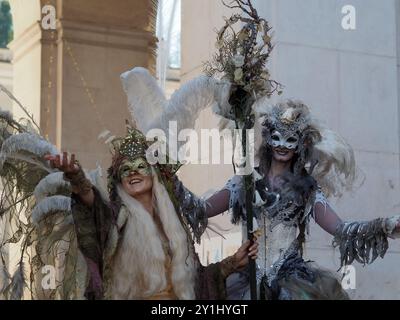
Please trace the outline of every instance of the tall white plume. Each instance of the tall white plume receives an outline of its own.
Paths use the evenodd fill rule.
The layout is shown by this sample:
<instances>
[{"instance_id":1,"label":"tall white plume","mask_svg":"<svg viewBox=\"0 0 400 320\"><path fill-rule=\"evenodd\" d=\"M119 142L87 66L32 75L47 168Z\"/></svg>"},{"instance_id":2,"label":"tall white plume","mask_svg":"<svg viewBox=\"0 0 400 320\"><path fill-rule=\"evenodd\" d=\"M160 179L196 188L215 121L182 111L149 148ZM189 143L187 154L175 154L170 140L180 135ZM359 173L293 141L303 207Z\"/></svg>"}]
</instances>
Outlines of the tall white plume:
<instances>
[{"instance_id":1,"label":"tall white plume","mask_svg":"<svg viewBox=\"0 0 400 320\"><path fill-rule=\"evenodd\" d=\"M123 87L128 99L128 107L134 121L136 122L137 128L145 134L149 129L149 127L154 120L159 118L167 103L164 94L158 85L156 80L146 68L137 67L120 75Z\"/></svg>"},{"instance_id":2,"label":"tall white plume","mask_svg":"<svg viewBox=\"0 0 400 320\"><path fill-rule=\"evenodd\" d=\"M133 118L137 120L137 128L145 134L152 129L161 129L169 142L170 138L174 141L178 141L178 149L186 142L179 142L177 137L169 137L172 131L179 135L182 129L193 129L201 111L212 106L215 113L220 115L224 114L229 107L227 100L229 89L228 85L215 79L203 75L195 78L181 86L172 96L169 101L166 100L156 81L146 69L140 68L135 68L130 71L124 73L121 76L123 86L128 98L129 109ZM170 131L169 121L175 121L178 129Z\"/></svg>"},{"instance_id":3,"label":"tall white plume","mask_svg":"<svg viewBox=\"0 0 400 320\"><path fill-rule=\"evenodd\" d=\"M312 158L317 161L317 165L314 170L313 175L316 179L327 195L340 196L342 188L349 189L351 188L356 178L356 168L354 152L351 146L339 135L333 131L326 128L318 128L321 135L321 141L314 146Z\"/></svg>"}]
</instances>

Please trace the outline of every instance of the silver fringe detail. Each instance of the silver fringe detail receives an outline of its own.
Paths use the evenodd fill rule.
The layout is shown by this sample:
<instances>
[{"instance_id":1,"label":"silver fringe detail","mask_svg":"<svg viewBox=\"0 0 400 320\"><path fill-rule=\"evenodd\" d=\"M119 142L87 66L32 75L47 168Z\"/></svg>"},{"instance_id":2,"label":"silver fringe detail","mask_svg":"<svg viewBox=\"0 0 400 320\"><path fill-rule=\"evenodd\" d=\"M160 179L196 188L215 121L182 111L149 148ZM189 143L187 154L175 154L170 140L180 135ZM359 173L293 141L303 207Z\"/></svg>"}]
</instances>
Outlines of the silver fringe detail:
<instances>
[{"instance_id":1,"label":"silver fringe detail","mask_svg":"<svg viewBox=\"0 0 400 320\"><path fill-rule=\"evenodd\" d=\"M182 216L186 219L193 233L195 241L199 244L202 235L207 227L208 218L206 213L207 205L206 201L198 197L186 188L181 181L176 178L174 189Z\"/></svg>"},{"instance_id":2,"label":"silver fringe detail","mask_svg":"<svg viewBox=\"0 0 400 320\"><path fill-rule=\"evenodd\" d=\"M266 273L268 286L271 286L273 281L276 279L282 266L285 264L286 260L290 257L299 255L299 249L301 245L297 239L295 239L291 244L282 257L275 262L270 270Z\"/></svg>"},{"instance_id":3,"label":"silver fringe detail","mask_svg":"<svg viewBox=\"0 0 400 320\"><path fill-rule=\"evenodd\" d=\"M383 258L388 248L388 242L385 224L387 219L380 218L367 222L361 222L343 223L338 226L335 233L333 243L333 247L339 247L341 258L341 266L350 265L355 260L363 264L370 264L376 260L379 255L382 259Z\"/></svg>"}]
</instances>

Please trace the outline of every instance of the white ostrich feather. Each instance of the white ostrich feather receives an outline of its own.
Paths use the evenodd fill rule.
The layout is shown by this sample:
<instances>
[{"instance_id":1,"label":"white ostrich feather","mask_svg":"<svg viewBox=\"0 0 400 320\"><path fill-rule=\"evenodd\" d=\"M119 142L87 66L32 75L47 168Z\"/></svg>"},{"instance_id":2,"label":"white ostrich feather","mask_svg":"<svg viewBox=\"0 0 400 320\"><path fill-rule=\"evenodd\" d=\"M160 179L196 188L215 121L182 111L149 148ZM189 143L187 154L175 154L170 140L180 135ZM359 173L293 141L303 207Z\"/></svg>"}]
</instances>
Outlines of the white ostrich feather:
<instances>
[{"instance_id":1,"label":"white ostrich feather","mask_svg":"<svg viewBox=\"0 0 400 320\"><path fill-rule=\"evenodd\" d=\"M58 190L63 189L71 189L71 186L69 182L64 180L64 176L63 172L55 172L48 175L40 181L38 185L35 187L34 194L37 202L41 201L45 198L51 196L56 195ZM101 194L104 199L108 199L107 194L105 182L103 180L102 170L100 166L98 166L97 169L89 171L84 170L86 176L95 187L99 190Z\"/></svg>"},{"instance_id":2,"label":"white ostrich feather","mask_svg":"<svg viewBox=\"0 0 400 320\"><path fill-rule=\"evenodd\" d=\"M47 170L50 170L44 166L42 162L26 155L26 152L30 153L40 158L47 154L57 154L58 152L57 148L53 145L39 136L34 134L28 133L21 133L19 134L13 135L6 139L2 145L0 155L0 167L1 169L7 158L18 159L30 162L39 166Z\"/></svg>"},{"instance_id":3,"label":"white ostrich feather","mask_svg":"<svg viewBox=\"0 0 400 320\"><path fill-rule=\"evenodd\" d=\"M55 195L58 190L63 189L70 189L70 183L64 180L63 177L63 172L56 172L48 175L39 182L39 184L35 187L34 191L34 195L36 199L38 203L46 197L53 195Z\"/></svg>"},{"instance_id":4,"label":"white ostrich feather","mask_svg":"<svg viewBox=\"0 0 400 320\"><path fill-rule=\"evenodd\" d=\"M222 115L227 112L230 107L227 101L229 94L229 85L206 76L200 76L188 82L182 86L174 93L169 101L166 100L156 81L146 69L140 68L135 68L121 75L122 84L128 97L129 110L131 111L133 118L137 120L137 127L145 134L152 129L161 129L168 141L178 141L177 137L170 137L170 121L176 122L178 136L182 129L194 129L195 123L201 111L211 106L216 113ZM178 142L178 148L186 142Z\"/></svg>"},{"instance_id":5,"label":"white ostrich feather","mask_svg":"<svg viewBox=\"0 0 400 320\"><path fill-rule=\"evenodd\" d=\"M103 130L105 131L102 131L98 136L99 141L101 139L106 139L106 137L107 137L112 133L108 130Z\"/></svg>"},{"instance_id":6,"label":"white ostrich feather","mask_svg":"<svg viewBox=\"0 0 400 320\"><path fill-rule=\"evenodd\" d=\"M59 196L55 196L47 197L41 201L33 208L32 213L32 221L37 227L41 220L50 215L59 212L71 212L71 198L69 197L57 195Z\"/></svg>"},{"instance_id":7,"label":"white ostrich feather","mask_svg":"<svg viewBox=\"0 0 400 320\"><path fill-rule=\"evenodd\" d=\"M213 80L215 87L214 94L215 102L213 106L213 112L218 115L219 115L224 119L229 119L230 117L230 112L232 108L232 107L229 103L229 101L231 85L229 82L217 81L215 79Z\"/></svg>"},{"instance_id":8,"label":"white ostrich feather","mask_svg":"<svg viewBox=\"0 0 400 320\"><path fill-rule=\"evenodd\" d=\"M321 141L315 145L312 158L318 161L314 170L313 175L328 196L330 195L341 196L340 189L345 188L350 188L354 183L356 176L356 167L354 153L352 148L343 138L333 131L325 128L318 128L321 135Z\"/></svg>"},{"instance_id":9,"label":"white ostrich feather","mask_svg":"<svg viewBox=\"0 0 400 320\"><path fill-rule=\"evenodd\" d=\"M98 137L99 140L104 140L104 142L107 146L108 145L116 138L114 134L113 136L112 133L108 130L106 130L102 132Z\"/></svg>"},{"instance_id":10,"label":"white ostrich feather","mask_svg":"<svg viewBox=\"0 0 400 320\"><path fill-rule=\"evenodd\" d=\"M180 129L192 129L201 111L213 104L213 110L218 114L223 114L229 107L227 104L230 86L226 83L220 82L214 79L203 75L195 78L181 86L172 96L170 100L166 100L155 78L144 68L135 68L130 71L123 73L121 78L124 89L128 97L129 108L133 117L138 120L138 128L144 133L151 129L156 128L162 129L168 133L169 121L177 121L178 125L178 133Z\"/></svg>"},{"instance_id":11,"label":"white ostrich feather","mask_svg":"<svg viewBox=\"0 0 400 320\"><path fill-rule=\"evenodd\" d=\"M164 129L167 133L169 126L169 121L176 121L178 126L178 133L183 129L193 129L200 112L215 103L216 103L215 95L217 83L215 79L205 76L200 76L189 81L173 94L165 110L164 111L160 120L160 128Z\"/></svg>"},{"instance_id":12,"label":"white ostrich feather","mask_svg":"<svg viewBox=\"0 0 400 320\"><path fill-rule=\"evenodd\" d=\"M266 96L264 96L256 100L252 107L254 111L257 116L257 118L259 117L263 118L264 117L272 111L273 106L270 102L270 99Z\"/></svg>"},{"instance_id":13,"label":"white ostrich feather","mask_svg":"<svg viewBox=\"0 0 400 320\"><path fill-rule=\"evenodd\" d=\"M166 100L164 95L155 78L151 76L150 72L146 69L138 67L122 74L121 79L124 91L127 94L129 111L131 112L132 117L136 122L137 128L145 134L149 129L150 124L155 120L159 118L166 104Z\"/></svg>"},{"instance_id":14,"label":"white ostrich feather","mask_svg":"<svg viewBox=\"0 0 400 320\"><path fill-rule=\"evenodd\" d=\"M186 154L187 150L191 146L185 141L181 141L178 138L183 129L195 129L195 123L199 116L201 111L216 104L215 93L217 90L218 83L215 79L204 76L200 76L183 85L182 87L173 94L159 121L154 123L153 128L162 129L166 136L168 141L176 141L177 151L179 150L179 154ZM169 157L174 159L174 154L170 152ZM174 127L176 125L176 131L170 129L174 129L170 124L172 122Z\"/></svg>"}]
</instances>

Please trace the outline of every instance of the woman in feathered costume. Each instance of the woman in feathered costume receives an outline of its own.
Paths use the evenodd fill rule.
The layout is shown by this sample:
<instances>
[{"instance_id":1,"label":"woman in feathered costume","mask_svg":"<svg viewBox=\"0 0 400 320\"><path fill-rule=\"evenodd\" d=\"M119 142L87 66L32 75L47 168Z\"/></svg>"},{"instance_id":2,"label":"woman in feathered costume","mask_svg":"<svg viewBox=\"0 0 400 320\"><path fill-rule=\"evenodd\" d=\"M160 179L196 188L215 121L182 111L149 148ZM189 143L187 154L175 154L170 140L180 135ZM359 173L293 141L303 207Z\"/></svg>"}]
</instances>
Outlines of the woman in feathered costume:
<instances>
[{"instance_id":1,"label":"woman in feathered costume","mask_svg":"<svg viewBox=\"0 0 400 320\"><path fill-rule=\"evenodd\" d=\"M195 252L188 225L178 214L180 205L176 202L176 208L165 186L170 173L157 166L151 166L146 159L147 143L145 137L137 130L129 128L129 133L124 139L113 139L114 150L113 162L108 171L110 202L104 201L99 192L92 185L74 159L74 154L70 160L65 152L61 161L59 156L46 156L52 165L65 173L65 177L72 185L73 196L72 213L76 229L79 249L84 255L90 275L90 281L86 293L87 297L117 299L225 299L225 278L234 271L245 267L248 255L255 257L257 250L257 243L249 248L250 242L245 243L235 254L219 263L205 267L201 266ZM207 217L205 216L201 228L207 225Z\"/></svg>"},{"instance_id":2,"label":"woman in feathered costume","mask_svg":"<svg viewBox=\"0 0 400 320\"><path fill-rule=\"evenodd\" d=\"M258 154L260 159L259 167L255 169L255 208L258 226L260 230L260 252L257 262L261 298L274 299L346 299L347 295L336 278L328 272L319 269L311 263L304 261L302 257L304 241L311 216L319 226L334 236L334 245L339 247L342 266L349 265L355 260L363 264L372 263L378 256L383 257L388 249L388 237L395 238L400 236L400 216L389 218L380 218L367 222L343 222L329 205L325 195L337 195L342 187L351 186L355 177L355 162L352 148L334 132L320 126L311 117L308 107L299 101L288 101L271 107L264 115L262 125L263 139ZM243 198L243 176L234 176L222 190L207 201L210 208L220 208L224 203L223 210L207 210L210 217L220 213L229 207L233 215L233 222L244 221ZM247 276L243 273L231 281L230 297L246 297ZM276 195L277 200L274 206L265 207L264 203L272 193Z\"/></svg>"}]
</instances>

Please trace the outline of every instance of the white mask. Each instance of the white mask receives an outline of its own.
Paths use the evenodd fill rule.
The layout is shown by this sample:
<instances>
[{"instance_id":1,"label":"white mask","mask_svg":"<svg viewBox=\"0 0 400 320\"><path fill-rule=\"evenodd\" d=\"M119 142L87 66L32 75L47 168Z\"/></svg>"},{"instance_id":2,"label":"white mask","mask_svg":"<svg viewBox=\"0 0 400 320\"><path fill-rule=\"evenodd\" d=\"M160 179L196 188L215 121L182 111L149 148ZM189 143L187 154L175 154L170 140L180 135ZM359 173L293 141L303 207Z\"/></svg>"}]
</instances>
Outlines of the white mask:
<instances>
[{"instance_id":1,"label":"white mask","mask_svg":"<svg viewBox=\"0 0 400 320\"><path fill-rule=\"evenodd\" d=\"M285 148L291 150L292 150L296 149L299 143L299 138L298 134L294 133L289 133L285 135L283 135L278 131L275 130L271 135L271 143L272 147L277 148Z\"/></svg>"}]
</instances>

